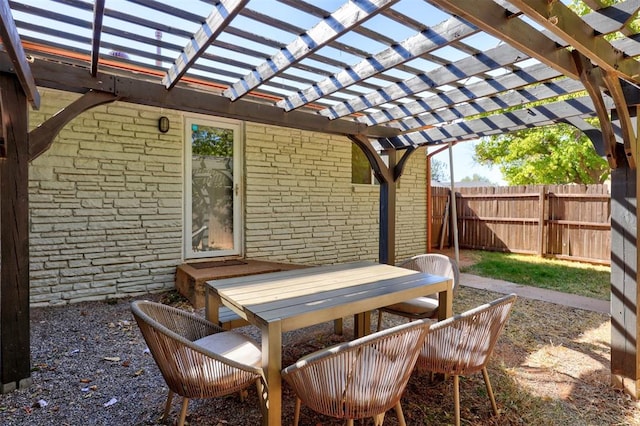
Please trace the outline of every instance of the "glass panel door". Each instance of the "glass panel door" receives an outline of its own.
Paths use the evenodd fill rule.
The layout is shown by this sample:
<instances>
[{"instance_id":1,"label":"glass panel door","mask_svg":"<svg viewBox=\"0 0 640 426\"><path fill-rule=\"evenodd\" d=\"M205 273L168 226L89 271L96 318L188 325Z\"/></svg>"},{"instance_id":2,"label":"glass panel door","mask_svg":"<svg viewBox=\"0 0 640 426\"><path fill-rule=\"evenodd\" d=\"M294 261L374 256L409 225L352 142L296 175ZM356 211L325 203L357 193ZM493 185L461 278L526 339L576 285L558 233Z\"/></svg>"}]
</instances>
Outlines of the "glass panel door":
<instances>
[{"instance_id":1,"label":"glass panel door","mask_svg":"<svg viewBox=\"0 0 640 426\"><path fill-rule=\"evenodd\" d=\"M185 226L185 258L196 258L241 254L240 197L240 158L241 125L237 122L207 118L186 118L186 151Z\"/></svg>"}]
</instances>

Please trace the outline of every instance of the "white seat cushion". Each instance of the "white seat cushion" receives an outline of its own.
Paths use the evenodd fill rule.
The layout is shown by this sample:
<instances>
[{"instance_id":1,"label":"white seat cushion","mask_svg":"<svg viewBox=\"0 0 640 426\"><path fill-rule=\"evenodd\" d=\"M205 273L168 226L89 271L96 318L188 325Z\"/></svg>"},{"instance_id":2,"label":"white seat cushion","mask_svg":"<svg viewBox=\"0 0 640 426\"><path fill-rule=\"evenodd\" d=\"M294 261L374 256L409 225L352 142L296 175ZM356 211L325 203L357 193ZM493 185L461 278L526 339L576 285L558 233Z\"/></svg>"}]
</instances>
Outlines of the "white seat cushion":
<instances>
[{"instance_id":1,"label":"white seat cushion","mask_svg":"<svg viewBox=\"0 0 640 426\"><path fill-rule=\"evenodd\" d=\"M438 300L428 297L418 297L407 301L387 306L386 309L420 315L425 315L429 316L435 313L438 309L439 304Z\"/></svg>"},{"instance_id":2,"label":"white seat cushion","mask_svg":"<svg viewBox=\"0 0 640 426\"><path fill-rule=\"evenodd\" d=\"M224 356L228 358L241 363L258 367L262 366L262 357L261 350L253 340L246 336L236 332L229 331L217 333L204 337L192 342L210 351Z\"/></svg>"}]
</instances>

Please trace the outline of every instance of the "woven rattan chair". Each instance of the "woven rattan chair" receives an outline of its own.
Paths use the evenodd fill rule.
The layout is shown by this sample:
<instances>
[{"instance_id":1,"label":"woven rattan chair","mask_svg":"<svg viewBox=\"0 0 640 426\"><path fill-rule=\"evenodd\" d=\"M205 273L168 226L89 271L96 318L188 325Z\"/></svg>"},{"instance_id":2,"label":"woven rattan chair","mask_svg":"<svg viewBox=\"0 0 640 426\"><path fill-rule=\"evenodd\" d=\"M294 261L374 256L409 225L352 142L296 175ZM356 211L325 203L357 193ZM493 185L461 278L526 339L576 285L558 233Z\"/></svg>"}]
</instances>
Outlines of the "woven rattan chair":
<instances>
[{"instance_id":1,"label":"woven rattan chair","mask_svg":"<svg viewBox=\"0 0 640 426\"><path fill-rule=\"evenodd\" d=\"M438 294L433 294L380 308L378 313L377 330L381 330L383 314L384 312L405 317L411 320L427 318L437 319L439 305L438 300ZM455 261L447 256L435 253L428 253L415 256L403 262L398 266L413 270L447 277L453 279L453 291L455 291L459 282L459 270Z\"/></svg>"},{"instance_id":2,"label":"woven rattan chair","mask_svg":"<svg viewBox=\"0 0 640 426\"><path fill-rule=\"evenodd\" d=\"M301 403L322 414L336 418L348 420L348 425L353 425L353 420L372 417L377 426L382 425L386 411L395 407L400 426L405 424L400 399L415 365L418 354L421 349L431 321L422 320L387 329L352 341L320 350L302 358L282 371L283 378L292 387L296 394L294 425L298 425Z\"/></svg>"},{"instance_id":3,"label":"woven rattan chair","mask_svg":"<svg viewBox=\"0 0 640 426\"><path fill-rule=\"evenodd\" d=\"M255 342L241 334L224 330L216 325L194 314L169 306L149 301L134 301L131 305L132 312L154 359L170 389L162 419L165 420L170 410L174 394L182 395L183 401L178 425L183 426L190 398L207 398L218 397L244 390L255 382L259 396L263 389L261 362L261 352Z\"/></svg>"},{"instance_id":4,"label":"woven rattan chair","mask_svg":"<svg viewBox=\"0 0 640 426\"><path fill-rule=\"evenodd\" d=\"M453 376L455 424L460 426L459 376L478 372L482 372L494 415L498 414L497 407L486 367L516 299L516 295L512 294L475 308L432 325L425 341L416 365L416 370L434 373L441 373Z\"/></svg>"}]
</instances>

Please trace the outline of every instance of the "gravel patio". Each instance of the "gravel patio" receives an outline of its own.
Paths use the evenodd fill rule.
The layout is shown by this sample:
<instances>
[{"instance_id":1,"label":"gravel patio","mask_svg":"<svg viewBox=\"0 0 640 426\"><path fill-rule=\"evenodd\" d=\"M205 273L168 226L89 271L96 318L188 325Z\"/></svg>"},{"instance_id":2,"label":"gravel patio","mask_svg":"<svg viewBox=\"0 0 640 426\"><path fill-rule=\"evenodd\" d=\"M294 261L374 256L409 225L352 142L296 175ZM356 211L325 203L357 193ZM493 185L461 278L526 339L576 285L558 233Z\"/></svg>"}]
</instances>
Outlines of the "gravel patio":
<instances>
[{"instance_id":1,"label":"gravel patio","mask_svg":"<svg viewBox=\"0 0 640 426\"><path fill-rule=\"evenodd\" d=\"M168 391L129 311L130 298L110 301L83 303L51 308L34 308L31 313L33 385L29 388L0 396L0 425L157 425ZM500 340L489 369L501 416L493 419L481 375L461 379L462 423L477 425L531 424L597 425L640 424L638 404L609 385L609 346L610 322L607 315L520 298ZM413 376L402 403L409 425L448 424L453 423L451 382L430 383L427 377ZM223 399L193 401L190 405L188 420L190 425L260 425L260 413L255 389L251 389L248 399L241 403L235 395ZM332 324L321 325L285 334L284 364L291 363L304 354L340 341L343 337L332 334ZM498 293L462 287L454 300L455 313L500 297ZM338 421L320 416L303 409L301 425L340 425ZM188 305L175 291L143 297L189 309ZM291 424L294 398L285 388L284 398L285 424ZM180 402L176 397L169 424L175 421ZM384 424L397 425L396 417L390 411ZM257 329L246 327L239 330L258 338ZM393 316L384 316L389 325L395 324ZM350 324L348 319L345 323L348 337Z\"/></svg>"}]
</instances>

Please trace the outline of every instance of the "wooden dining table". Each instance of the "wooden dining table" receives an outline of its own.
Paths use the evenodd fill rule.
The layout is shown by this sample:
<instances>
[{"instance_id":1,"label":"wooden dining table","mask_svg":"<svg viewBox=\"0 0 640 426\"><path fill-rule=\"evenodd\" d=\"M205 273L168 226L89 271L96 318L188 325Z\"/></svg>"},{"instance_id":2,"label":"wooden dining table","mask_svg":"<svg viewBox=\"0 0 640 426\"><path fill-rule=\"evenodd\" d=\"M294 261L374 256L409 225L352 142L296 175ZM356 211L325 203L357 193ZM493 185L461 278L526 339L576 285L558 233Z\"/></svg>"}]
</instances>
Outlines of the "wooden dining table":
<instances>
[{"instance_id":1,"label":"wooden dining table","mask_svg":"<svg viewBox=\"0 0 640 426\"><path fill-rule=\"evenodd\" d=\"M367 261L347 263L318 266L300 269L208 281L206 285L206 318L217 324L219 308L224 305L250 323L261 329L262 362L267 388L265 395L263 424L280 426L282 413L282 382L281 378L283 333L292 330L348 317L354 315L354 338L371 333L370 312L378 308L428 294L439 293L439 320L452 316L452 282L449 278L415 271L399 267Z\"/></svg>"}]
</instances>

